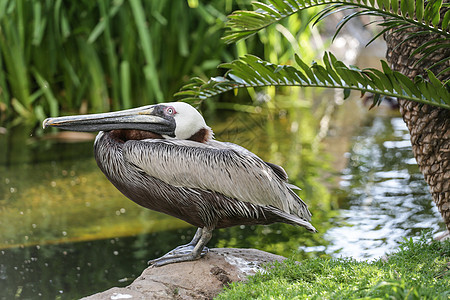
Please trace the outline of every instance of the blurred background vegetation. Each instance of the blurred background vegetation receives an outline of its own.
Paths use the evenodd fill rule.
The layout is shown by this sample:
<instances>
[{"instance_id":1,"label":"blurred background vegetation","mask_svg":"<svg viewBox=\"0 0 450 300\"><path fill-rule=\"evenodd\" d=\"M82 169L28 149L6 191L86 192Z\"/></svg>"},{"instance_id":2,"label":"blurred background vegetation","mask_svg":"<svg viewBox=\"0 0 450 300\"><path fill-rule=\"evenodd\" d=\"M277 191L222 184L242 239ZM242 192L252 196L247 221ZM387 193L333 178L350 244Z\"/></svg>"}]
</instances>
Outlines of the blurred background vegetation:
<instances>
[{"instance_id":1,"label":"blurred background vegetation","mask_svg":"<svg viewBox=\"0 0 450 300\"><path fill-rule=\"evenodd\" d=\"M234 10L248 8L251 0L180 1L108 0L63 1L59 0L0 0L0 125L7 128L22 123L38 125L45 117L69 114L102 112L173 100L173 94L194 75L205 79L221 74L216 66L246 53L252 53L268 59L276 64L290 61L296 51L303 59L313 55L311 46L301 52L298 45L309 40L314 31L305 30L308 17L307 12L291 17L282 24L264 31L257 37L236 45L227 45L221 40L227 15ZM294 47L284 47L291 42ZM251 93L254 101L258 97Z\"/></svg>"}]
</instances>

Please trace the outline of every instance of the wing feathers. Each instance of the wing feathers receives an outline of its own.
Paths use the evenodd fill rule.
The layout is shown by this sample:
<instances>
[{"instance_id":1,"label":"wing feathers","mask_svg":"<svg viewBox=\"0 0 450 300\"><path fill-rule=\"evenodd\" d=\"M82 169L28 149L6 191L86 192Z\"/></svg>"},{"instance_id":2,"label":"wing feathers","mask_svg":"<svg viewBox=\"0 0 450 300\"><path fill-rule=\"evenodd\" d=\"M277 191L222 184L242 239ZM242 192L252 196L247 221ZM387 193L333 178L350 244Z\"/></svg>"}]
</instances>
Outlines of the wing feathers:
<instances>
[{"instance_id":1,"label":"wing feathers","mask_svg":"<svg viewBox=\"0 0 450 300\"><path fill-rule=\"evenodd\" d=\"M185 140L131 140L126 142L123 148L124 159L149 175L159 179L171 185L190 188L197 188L214 191L236 199L258 205L273 206L287 213L294 214L301 218L310 220L310 214L305 204L286 184L283 180L287 175L281 167L275 168L273 164L268 165L254 154L244 148L234 144L211 141L206 144Z\"/></svg>"},{"instance_id":2,"label":"wing feathers","mask_svg":"<svg viewBox=\"0 0 450 300\"><path fill-rule=\"evenodd\" d=\"M277 175L281 180L286 181L288 180L288 176L286 172L282 167L275 164L269 162L265 162Z\"/></svg>"}]
</instances>

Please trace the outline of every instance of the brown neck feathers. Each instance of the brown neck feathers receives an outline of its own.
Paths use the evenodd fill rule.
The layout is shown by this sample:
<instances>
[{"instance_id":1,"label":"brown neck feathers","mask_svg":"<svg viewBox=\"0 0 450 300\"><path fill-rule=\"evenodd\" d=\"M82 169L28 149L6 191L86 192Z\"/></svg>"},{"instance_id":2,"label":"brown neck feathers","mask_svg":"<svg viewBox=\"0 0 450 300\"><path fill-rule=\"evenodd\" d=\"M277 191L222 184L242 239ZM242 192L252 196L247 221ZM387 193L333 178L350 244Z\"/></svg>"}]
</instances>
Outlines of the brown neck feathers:
<instances>
[{"instance_id":1,"label":"brown neck feathers","mask_svg":"<svg viewBox=\"0 0 450 300\"><path fill-rule=\"evenodd\" d=\"M134 140L153 139L160 139L164 138L160 135L152 132L140 130L126 129L121 129L119 130L113 130L109 133L113 138L122 142L124 142L128 140Z\"/></svg>"},{"instance_id":2,"label":"brown neck feathers","mask_svg":"<svg viewBox=\"0 0 450 300\"><path fill-rule=\"evenodd\" d=\"M189 138L188 140L196 141L202 143L204 143L211 139L211 133L210 129L202 128Z\"/></svg>"}]
</instances>

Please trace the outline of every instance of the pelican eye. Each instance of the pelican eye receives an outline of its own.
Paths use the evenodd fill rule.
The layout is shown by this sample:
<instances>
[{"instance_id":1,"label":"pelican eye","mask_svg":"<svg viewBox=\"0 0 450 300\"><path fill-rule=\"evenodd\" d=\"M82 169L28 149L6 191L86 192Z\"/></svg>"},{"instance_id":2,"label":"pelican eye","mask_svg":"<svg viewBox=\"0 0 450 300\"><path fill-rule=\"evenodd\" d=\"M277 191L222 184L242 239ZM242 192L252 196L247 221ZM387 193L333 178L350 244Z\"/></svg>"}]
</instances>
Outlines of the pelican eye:
<instances>
[{"instance_id":1,"label":"pelican eye","mask_svg":"<svg viewBox=\"0 0 450 300\"><path fill-rule=\"evenodd\" d=\"M164 109L166 110L164 110L166 115L171 116L175 115L176 113L176 111L174 107L170 106L169 106Z\"/></svg>"}]
</instances>

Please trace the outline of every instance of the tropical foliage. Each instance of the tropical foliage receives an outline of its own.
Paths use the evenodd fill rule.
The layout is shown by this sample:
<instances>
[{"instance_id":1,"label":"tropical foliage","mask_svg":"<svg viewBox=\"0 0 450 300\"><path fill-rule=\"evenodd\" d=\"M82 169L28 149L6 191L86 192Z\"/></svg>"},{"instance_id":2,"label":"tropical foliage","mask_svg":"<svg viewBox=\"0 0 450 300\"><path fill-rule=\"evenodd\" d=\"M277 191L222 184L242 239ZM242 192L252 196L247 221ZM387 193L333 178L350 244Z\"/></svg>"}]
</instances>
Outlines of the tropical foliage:
<instances>
[{"instance_id":1,"label":"tropical foliage","mask_svg":"<svg viewBox=\"0 0 450 300\"><path fill-rule=\"evenodd\" d=\"M230 63L219 65L227 70L225 76L212 78L208 81L195 77L190 84L186 85L178 95L191 100L201 100L236 88L268 86L297 86L306 87L311 86L333 88L343 88L346 97L350 90L375 93L374 105L380 103L381 95L393 96L450 109L449 78L450 68L446 68L437 74L433 73L432 68L440 64L444 65L450 61L449 55L427 70L427 79L419 76L412 80L390 68L386 62L382 62L382 71L374 69L362 69L352 66L347 66L331 54L325 53L322 65L314 62L310 65L296 55L295 60L298 66L275 65L254 56L244 56ZM417 64L437 51L445 51L450 48L450 32L448 31L450 19L450 10L446 11L440 20L441 9L448 9L448 4L438 0L429 1L426 6L422 0L403 0L399 2L395 0L355 0L351 1L293 0L286 1L268 0L269 4L254 2L255 11L237 11L230 15L227 24L229 29L224 38L226 42L236 42L246 38L267 27L307 8L325 5L316 16L314 24L335 12L351 10L351 13L343 18L338 25L335 36L349 20L362 15L368 15L378 17L374 22L383 28L373 39L388 31L407 31L411 34L405 41L424 34L435 34L433 39L417 48L413 55L418 55ZM448 81L441 81L437 78L446 77Z\"/></svg>"},{"instance_id":2,"label":"tropical foliage","mask_svg":"<svg viewBox=\"0 0 450 300\"><path fill-rule=\"evenodd\" d=\"M222 64L221 67L228 69L227 75L223 77L215 77L206 82L198 78L194 78L192 83L185 86L183 91L177 94L186 96L186 100L203 100L233 89L247 87L280 86L322 87L329 88L344 88L344 93L347 97L351 90L358 90L363 93L368 92L375 94L374 101L378 102L381 95L397 97L450 109L450 93L434 75L431 71L427 71L431 81L426 81L421 77L417 77L414 82L404 75L389 68L386 62L382 62L383 71L372 68L361 70L354 66L349 67L329 53L325 53L323 60L324 66L314 63L310 67L296 55L296 62L300 68L284 65L276 65L262 60L255 56L247 55L229 64Z\"/></svg>"}]
</instances>

